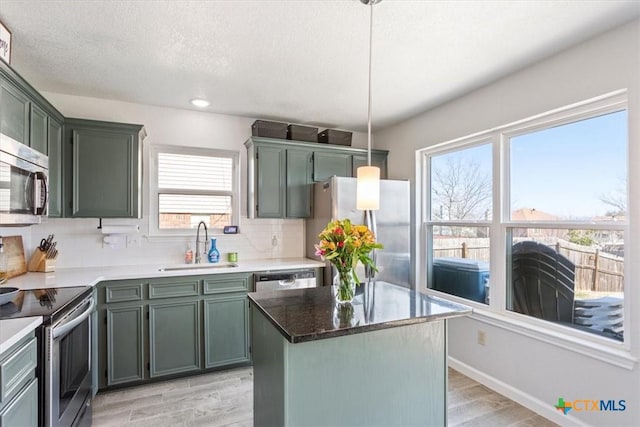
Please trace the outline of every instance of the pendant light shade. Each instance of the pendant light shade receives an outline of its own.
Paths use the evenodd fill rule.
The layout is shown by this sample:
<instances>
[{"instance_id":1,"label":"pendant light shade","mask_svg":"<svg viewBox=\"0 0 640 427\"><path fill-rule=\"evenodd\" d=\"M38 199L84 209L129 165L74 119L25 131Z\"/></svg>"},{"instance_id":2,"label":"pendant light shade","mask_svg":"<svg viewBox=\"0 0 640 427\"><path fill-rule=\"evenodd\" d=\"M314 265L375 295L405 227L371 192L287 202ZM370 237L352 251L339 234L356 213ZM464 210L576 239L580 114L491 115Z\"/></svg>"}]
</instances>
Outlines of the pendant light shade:
<instances>
[{"instance_id":1,"label":"pendant light shade","mask_svg":"<svg viewBox=\"0 0 640 427\"><path fill-rule=\"evenodd\" d=\"M381 0L361 0L361 2L370 7L369 46L368 88L368 137L367 152L368 166L360 167L357 170L356 208L360 210L378 210L380 202L380 169L371 165L371 149L372 145L371 118L372 90L371 92L372 58L372 37L373 15L373 5Z\"/></svg>"},{"instance_id":2,"label":"pendant light shade","mask_svg":"<svg viewBox=\"0 0 640 427\"><path fill-rule=\"evenodd\" d=\"M370 166L365 166L357 168L357 195L356 208L360 210L379 210L380 180L380 170L378 167Z\"/></svg>"}]
</instances>

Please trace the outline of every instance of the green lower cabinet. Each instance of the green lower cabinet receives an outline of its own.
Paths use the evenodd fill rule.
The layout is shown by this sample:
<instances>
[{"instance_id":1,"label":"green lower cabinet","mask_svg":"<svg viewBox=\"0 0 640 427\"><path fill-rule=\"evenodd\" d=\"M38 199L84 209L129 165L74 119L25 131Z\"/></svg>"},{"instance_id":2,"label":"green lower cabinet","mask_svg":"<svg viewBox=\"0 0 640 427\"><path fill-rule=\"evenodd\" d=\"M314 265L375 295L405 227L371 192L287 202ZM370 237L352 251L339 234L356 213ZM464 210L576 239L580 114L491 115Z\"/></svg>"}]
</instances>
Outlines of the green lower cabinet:
<instances>
[{"instance_id":1,"label":"green lower cabinet","mask_svg":"<svg viewBox=\"0 0 640 427\"><path fill-rule=\"evenodd\" d=\"M106 309L107 359L107 386L144 380L144 305L138 305Z\"/></svg>"},{"instance_id":2,"label":"green lower cabinet","mask_svg":"<svg viewBox=\"0 0 640 427\"><path fill-rule=\"evenodd\" d=\"M38 426L38 381L34 377L9 404L0 411L0 427L34 427Z\"/></svg>"},{"instance_id":3,"label":"green lower cabinet","mask_svg":"<svg viewBox=\"0 0 640 427\"><path fill-rule=\"evenodd\" d=\"M150 356L150 377L152 378L200 369L200 300L182 302L174 302L149 305L149 334Z\"/></svg>"},{"instance_id":4,"label":"green lower cabinet","mask_svg":"<svg viewBox=\"0 0 640 427\"><path fill-rule=\"evenodd\" d=\"M224 295L204 300L205 368L208 368L250 361L249 344L249 328L248 301L245 293Z\"/></svg>"},{"instance_id":5,"label":"green lower cabinet","mask_svg":"<svg viewBox=\"0 0 640 427\"><path fill-rule=\"evenodd\" d=\"M250 363L249 340L249 313L247 293L250 289L252 273L221 274L110 281L99 283L96 288L98 298L96 346L98 378L97 382L100 390L145 383L157 378L182 376L201 372L208 369L216 369Z\"/></svg>"}]
</instances>

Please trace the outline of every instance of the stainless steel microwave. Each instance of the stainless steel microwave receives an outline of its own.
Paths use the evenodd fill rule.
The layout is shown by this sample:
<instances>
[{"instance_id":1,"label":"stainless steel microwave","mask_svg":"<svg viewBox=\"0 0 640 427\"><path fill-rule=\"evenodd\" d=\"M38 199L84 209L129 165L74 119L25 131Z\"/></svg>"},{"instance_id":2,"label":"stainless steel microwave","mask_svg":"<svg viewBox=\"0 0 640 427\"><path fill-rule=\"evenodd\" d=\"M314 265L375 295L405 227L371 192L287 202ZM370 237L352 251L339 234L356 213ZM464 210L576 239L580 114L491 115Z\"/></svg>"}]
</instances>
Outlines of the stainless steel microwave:
<instances>
[{"instance_id":1,"label":"stainless steel microwave","mask_svg":"<svg viewBox=\"0 0 640 427\"><path fill-rule=\"evenodd\" d=\"M3 134L0 134L0 225L20 225L37 224L41 222L43 217L47 217L48 201L48 166L49 162L47 156Z\"/></svg>"}]
</instances>

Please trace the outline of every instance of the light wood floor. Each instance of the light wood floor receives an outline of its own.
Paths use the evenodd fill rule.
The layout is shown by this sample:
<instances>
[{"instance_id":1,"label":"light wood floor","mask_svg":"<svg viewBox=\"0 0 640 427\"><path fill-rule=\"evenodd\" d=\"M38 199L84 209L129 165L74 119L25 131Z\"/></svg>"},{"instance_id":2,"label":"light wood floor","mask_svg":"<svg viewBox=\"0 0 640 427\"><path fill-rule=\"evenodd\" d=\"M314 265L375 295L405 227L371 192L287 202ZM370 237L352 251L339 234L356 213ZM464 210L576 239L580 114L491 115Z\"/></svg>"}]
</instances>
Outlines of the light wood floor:
<instances>
[{"instance_id":1,"label":"light wood floor","mask_svg":"<svg viewBox=\"0 0 640 427\"><path fill-rule=\"evenodd\" d=\"M252 368L248 367L163 382L118 391L99 393L93 402L93 427L129 427L206 426L214 427L225 426L253 426L252 401ZM456 371L449 369L448 417L450 426L488 426L547 427L555 424L503 396L492 391Z\"/></svg>"}]
</instances>

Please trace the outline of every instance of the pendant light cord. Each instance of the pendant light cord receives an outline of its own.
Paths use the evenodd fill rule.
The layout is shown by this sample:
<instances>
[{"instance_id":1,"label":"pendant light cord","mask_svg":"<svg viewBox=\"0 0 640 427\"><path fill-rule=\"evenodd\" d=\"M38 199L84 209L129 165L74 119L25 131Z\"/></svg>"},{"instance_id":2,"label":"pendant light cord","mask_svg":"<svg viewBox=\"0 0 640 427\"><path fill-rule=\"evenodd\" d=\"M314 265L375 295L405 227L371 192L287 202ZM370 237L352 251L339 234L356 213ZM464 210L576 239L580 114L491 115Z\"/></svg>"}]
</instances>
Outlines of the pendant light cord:
<instances>
[{"instance_id":1,"label":"pendant light cord","mask_svg":"<svg viewBox=\"0 0 640 427\"><path fill-rule=\"evenodd\" d=\"M368 129L367 162L368 166L371 166L372 133L371 130L372 115L371 111L372 99L372 92L371 88L372 76L372 39L373 17L373 7L376 1L370 1L370 14L369 37L369 53L368 76Z\"/></svg>"}]
</instances>

